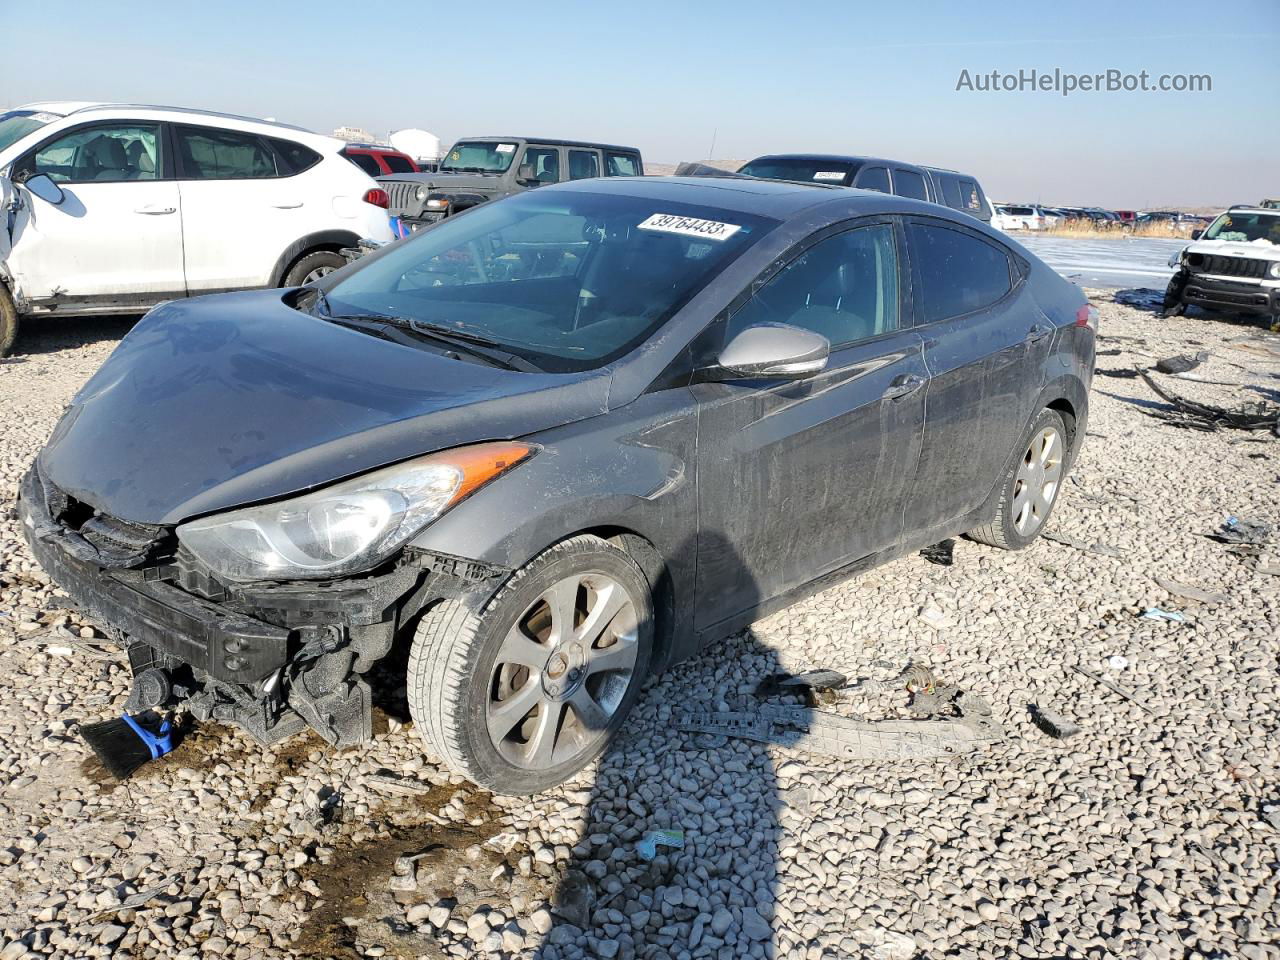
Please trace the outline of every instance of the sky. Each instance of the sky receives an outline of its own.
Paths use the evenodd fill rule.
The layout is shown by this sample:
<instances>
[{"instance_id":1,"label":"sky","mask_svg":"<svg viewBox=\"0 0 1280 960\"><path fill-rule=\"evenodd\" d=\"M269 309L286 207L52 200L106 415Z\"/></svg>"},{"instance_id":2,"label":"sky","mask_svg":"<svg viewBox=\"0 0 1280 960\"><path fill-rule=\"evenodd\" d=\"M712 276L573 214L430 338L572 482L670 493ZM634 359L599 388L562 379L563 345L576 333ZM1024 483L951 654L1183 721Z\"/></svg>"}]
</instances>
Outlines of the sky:
<instances>
[{"instance_id":1,"label":"sky","mask_svg":"<svg viewBox=\"0 0 1280 960\"><path fill-rule=\"evenodd\" d=\"M562 0L552 3L308 2L137 5L62 0L54 26L5 17L12 44L0 61L0 107L47 99L84 99L173 104L274 118L324 132L349 124L380 135L406 127L426 128L448 143L462 136L498 134L566 137L638 146L648 162L750 158L769 152L827 152L881 156L972 172L996 200L1134 208L1255 202L1280 191L1280 1L1236 0L1229 6L1172 0L1042 3L855 2L851 0L608 3ZM1199 92L1058 92L957 89L963 78L1034 70L1080 74L1210 75L1213 89Z\"/></svg>"}]
</instances>

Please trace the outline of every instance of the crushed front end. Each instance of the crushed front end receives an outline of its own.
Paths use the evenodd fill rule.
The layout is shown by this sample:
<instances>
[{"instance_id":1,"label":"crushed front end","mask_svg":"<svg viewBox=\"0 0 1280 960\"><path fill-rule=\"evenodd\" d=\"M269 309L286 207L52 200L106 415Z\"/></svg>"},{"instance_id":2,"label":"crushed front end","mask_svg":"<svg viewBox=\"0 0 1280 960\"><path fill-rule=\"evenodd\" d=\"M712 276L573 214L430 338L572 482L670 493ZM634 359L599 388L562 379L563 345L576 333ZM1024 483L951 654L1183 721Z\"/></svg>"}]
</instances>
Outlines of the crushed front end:
<instances>
[{"instance_id":1,"label":"crushed front end","mask_svg":"<svg viewBox=\"0 0 1280 960\"><path fill-rule=\"evenodd\" d=\"M20 487L19 510L26 538L38 563L71 600L126 649L136 683L130 706L137 709L179 704L200 720L238 723L264 746L310 727L335 747L362 743L371 737L371 690L364 674L391 650L397 634L426 607L442 597L475 598L490 594L504 571L456 558L407 549L371 573L328 581L223 583L179 544L173 527L139 524L112 518L63 493L42 474L37 463L28 471Z\"/></svg>"}]
</instances>

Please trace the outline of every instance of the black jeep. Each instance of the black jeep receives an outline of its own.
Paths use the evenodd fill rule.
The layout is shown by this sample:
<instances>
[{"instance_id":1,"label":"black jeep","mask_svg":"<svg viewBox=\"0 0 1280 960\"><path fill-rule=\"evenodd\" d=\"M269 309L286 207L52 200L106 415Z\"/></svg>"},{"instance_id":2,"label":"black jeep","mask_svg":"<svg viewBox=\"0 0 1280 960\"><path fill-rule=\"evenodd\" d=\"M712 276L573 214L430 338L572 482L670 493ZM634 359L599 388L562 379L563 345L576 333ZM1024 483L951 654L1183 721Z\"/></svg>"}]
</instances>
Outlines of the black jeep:
<instances>
[{"instance_id":1,"label":"black jeep","mask_svg":"<svg viewBox=\"0 0 1280 960\"><path fill-rule=\"evenodd\" d=\"M378 178L389 196L390 215L398 219L397 233L402 235L420 227L492 199L500 198L545 184L598 177L641 176L644 170L638 148L543 138L509 137L486 137L460 140L447 152L436 173L395 174Z\"/></svg>"}]
</instances>

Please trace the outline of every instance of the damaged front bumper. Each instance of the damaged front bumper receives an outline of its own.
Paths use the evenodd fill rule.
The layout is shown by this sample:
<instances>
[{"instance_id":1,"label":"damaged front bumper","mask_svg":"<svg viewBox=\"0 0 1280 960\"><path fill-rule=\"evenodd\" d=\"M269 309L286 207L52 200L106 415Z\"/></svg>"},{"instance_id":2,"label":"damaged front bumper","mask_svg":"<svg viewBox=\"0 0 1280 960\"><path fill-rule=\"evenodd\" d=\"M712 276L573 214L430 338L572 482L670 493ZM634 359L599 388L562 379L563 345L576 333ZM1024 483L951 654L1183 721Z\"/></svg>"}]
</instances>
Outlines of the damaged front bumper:
<instances>
[{"instance_id":1,"label":"damaged front bumper","mask_svg":"<svg viewBox=\"0 0 1280 960\"><path fill-rule=\"evenodd\" d=\"M27 542L39 564L73 603L127 649L135 677L149 670L161 671L160 689L201 719L238 723L263 744L279 741L309 725L331 744L342 746L363 742L371 737L371 691L363 675L390 651L400 630L430 604L447 596L483 603L504 571L460 559L410 550L378 573L329 582L220 583L179 547L170 528L148 528L106 518L56 490L33 465L21 482L19 512Z\"/></svg>"},{"instance_id":2,"label":"damaged front bumper","mask_svg":"<svg viewBox=\"0 0 1280 960\"><path fill-rule=\"evenodd\" d=\"M1208 276L1192 272L1188 274L1181 298L1185 303L1215 310L1224 310L1280 316L1280 286L1263 283L1251 283Z\"/></svg>"}]
</instances>

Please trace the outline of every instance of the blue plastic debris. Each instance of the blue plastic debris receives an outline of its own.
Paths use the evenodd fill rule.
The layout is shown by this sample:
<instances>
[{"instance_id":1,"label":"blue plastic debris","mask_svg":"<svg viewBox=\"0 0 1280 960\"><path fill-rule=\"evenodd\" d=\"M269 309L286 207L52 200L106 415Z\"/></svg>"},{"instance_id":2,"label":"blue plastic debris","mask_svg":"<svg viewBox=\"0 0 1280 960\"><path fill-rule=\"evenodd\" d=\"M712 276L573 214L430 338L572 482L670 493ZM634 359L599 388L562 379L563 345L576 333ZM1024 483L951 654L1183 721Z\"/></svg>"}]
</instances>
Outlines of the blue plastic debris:
<instances>
[{"instance_id":1,"label":"blue plastic debris","mask_svg":"<svg viewBox=\"0 0 1280 960\"><path fill-rule=\"evenodd\" d=\"M650 861L657 856L657 846L663 846L682 850L685 844L684 831L676 830L654 830L647 832L637 845L637 850L643 860Z\"/></svg>"},{"instance_id":2,"label":"blue plastic debris","mask_svg":"<svg viewBox=\"0 0 1280 960\"><path fill-rule=\"evenodd\" d=\"M1180 623L1186 622L1186 618L1182 613L1174 611L1169 611L1154 607L1149 607L1141 615L1142 619L1153 620L1157 620Z\"/></svg>"}]
</instances>

